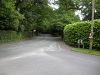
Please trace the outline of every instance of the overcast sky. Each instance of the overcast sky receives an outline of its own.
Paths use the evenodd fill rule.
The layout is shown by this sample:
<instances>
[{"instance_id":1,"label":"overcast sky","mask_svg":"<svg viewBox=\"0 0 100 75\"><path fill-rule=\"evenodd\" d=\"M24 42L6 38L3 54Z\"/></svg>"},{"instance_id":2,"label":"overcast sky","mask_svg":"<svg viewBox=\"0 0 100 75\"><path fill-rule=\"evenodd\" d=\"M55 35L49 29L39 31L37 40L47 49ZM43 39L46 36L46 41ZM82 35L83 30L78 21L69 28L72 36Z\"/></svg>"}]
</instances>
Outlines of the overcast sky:
<instances>
[{"instance_id":1,"label":"overcast sky","mask_svg":"<svg viewBox=\"0 0 100 75\"><path fill-rule=\"evenodd\" d=\"M76 10L78 11L75 11L75 15L78 15L81 21L83 19L83 15L82 15L80 10Z\"/></svg>"}]
</instances>

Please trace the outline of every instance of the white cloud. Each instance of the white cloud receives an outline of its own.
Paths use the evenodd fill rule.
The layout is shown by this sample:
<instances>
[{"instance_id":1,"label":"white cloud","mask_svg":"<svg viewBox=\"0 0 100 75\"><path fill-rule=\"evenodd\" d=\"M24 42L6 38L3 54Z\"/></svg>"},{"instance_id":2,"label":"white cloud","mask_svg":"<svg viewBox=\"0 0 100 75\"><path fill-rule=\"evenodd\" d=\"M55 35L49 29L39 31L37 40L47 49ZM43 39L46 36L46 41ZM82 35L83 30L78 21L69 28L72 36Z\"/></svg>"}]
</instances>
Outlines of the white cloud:
<instances>
[{"instance_id":1,"label":"white cloud","mask_svg":"<svg viewBox=\"0 0 100 75\"><path fill-rule=\"evenodd\" d=\"M49 4L47 4L53 8L53 10L60 8L59 7L59 5L54 3L56 2L54 1L59 1L57 0L49 0Z\"/></svg>"}]
</instances>

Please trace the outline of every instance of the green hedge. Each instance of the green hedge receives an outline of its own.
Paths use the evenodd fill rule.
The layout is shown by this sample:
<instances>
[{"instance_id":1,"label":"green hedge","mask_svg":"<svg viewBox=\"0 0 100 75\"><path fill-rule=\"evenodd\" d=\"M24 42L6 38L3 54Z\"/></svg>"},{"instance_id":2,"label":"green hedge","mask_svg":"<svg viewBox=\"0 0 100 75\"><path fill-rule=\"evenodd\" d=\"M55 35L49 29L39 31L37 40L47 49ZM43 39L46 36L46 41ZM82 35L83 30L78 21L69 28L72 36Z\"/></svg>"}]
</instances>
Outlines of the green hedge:
<instances>
[{"instance_id":1,"label":"green hedge","mask_svg":"<svg viewBox=\"0 0 100 75\"><path fill-rule=\"evenodd\" d=\"M0 30L0 43L8 42L13 41L21 40L32 36L32 32L31 31L29 32L22 32L10 31L6 31L2 30L4 31Z\"/></svg>"},{"instance_id":2,"label":"green hedge","mask_svg":"<svg viewBox=\"0 0 100 75\"><path fill-rule=\"evenodd\" d=\"M85 43L85 48L89 48L89 35L91 27L91 22L89 21L82 21L84 22L79 22L72 24L66 25L64 29L64 41L68 44L73 46L77 46L77 43L78 39L83 39L84 45ZM94 33L94 39L93 48L98 49L100 49L100 19L96 20L95 19Z\"/></svg>"}]
</instances>

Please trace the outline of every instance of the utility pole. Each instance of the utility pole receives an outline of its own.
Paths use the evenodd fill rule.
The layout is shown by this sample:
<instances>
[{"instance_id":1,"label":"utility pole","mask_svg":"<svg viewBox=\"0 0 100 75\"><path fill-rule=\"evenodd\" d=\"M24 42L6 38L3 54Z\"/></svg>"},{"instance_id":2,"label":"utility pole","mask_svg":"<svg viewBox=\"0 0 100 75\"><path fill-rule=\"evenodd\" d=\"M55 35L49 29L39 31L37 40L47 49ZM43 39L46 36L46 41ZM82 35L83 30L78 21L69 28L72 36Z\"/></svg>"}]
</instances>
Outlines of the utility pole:
<instances>
[{"instance_id":1,"label":"utility pole","mask_svg":"<svg viewBox=\"0 0 100 75\"><path fill-rule=\"evenodd\" d=\"M89 49L92 50L93 44L93 38L94 32L93 34L94 29L93 31L94 25L94 19L95 7L95 0L92 0L92 17L91 28L90 37L89 35L90 40L90 44Z\"/></svg>"}]
</instances>

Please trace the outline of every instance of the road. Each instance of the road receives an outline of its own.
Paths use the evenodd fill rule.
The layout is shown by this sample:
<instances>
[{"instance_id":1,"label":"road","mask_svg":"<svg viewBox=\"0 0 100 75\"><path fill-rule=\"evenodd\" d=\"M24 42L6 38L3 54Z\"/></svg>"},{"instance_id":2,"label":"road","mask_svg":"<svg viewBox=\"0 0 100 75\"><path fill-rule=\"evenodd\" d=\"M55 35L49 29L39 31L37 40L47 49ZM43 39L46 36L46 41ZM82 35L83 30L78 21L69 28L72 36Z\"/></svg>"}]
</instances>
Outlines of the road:
<instances>
[{"instance_id":1,"label":"road","mask_svg":"<svg viewBox=\"0 0 100 75\"><path fill-rule=\"evenodd\" d=\"M0 75L100 75L100 56L96 56L92 55L84 54L71 51L70 50L71 48L64 43L59 37L43 36L40 36L36 37L32 38L34 39L26 40L14 43L2 44L0 46Z\"/></svg>"}]
</instances>

